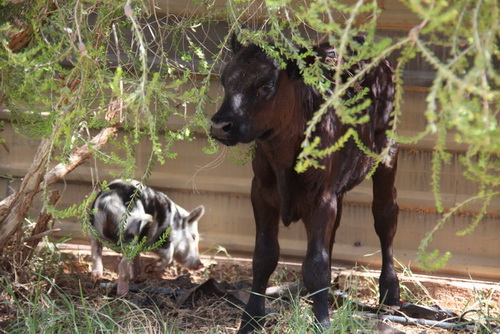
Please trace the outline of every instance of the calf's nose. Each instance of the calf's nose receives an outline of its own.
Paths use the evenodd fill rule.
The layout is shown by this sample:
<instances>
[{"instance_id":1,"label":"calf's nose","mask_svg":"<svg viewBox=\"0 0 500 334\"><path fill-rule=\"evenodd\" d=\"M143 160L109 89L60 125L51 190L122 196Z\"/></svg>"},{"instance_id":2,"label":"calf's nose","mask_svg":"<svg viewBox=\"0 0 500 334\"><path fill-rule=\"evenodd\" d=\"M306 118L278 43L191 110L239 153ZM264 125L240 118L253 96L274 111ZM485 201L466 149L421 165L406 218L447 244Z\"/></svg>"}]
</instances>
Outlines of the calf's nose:
<instances>
[{"instance_id":1,"label":"calf's nose","mask_svg":"<svg viewBox=\"0 0 500 334\"><path fill-rule=\"evenodd\" d=\"M233 126L233 123L229 121L212 121L210 132L211 136L215 138L221 138L223 139L227 137Z\"/></svg>"}]
</instances>

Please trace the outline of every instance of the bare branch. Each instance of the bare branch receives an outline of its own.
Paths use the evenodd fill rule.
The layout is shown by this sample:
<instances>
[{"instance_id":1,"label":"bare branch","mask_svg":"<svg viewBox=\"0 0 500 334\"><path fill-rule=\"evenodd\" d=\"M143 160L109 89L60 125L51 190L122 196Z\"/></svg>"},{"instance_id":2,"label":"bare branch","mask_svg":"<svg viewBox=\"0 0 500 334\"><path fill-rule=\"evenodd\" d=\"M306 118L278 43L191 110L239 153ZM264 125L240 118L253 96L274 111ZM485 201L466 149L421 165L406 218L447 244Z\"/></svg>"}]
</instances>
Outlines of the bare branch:
<instances>
[{"instance_id":1,"label":"bare branch","mask_svg":"<svg viewBox=\"0 0 500 334\"><path fill-rule=\"evenodd\" d=\"M61 194L59 190L55 189L50 191L48 195L49 198L47 203L42 210L37 221L35 226L32 231L30 237L24 239L25 245L26 247L22 249L22 263L30 259L34 252L38 244L43 237L61 229L53 229L47 230L52 220L53 222L53 217L49 210L48 211L48 206L53 206L57 203L60 198Z\"/></svg>"},{"instance_id":2,"label":"bare branch","mask_svg":"<svg viewBox=\"0 0 500 334\"><path fill-rule=\"evenodd\" d=\"M5 216L0 222L0 246L4 247L8 239L21 225L34 196L40 191L40 183L44 182L45 186L49 186L60 180L66 175L82 164L92 156L93 150L101 147L105 145L110 137L115 135L118 130L121 123L116 117L124 106L119 100L112 100L109 105L106 117L107 121L114 121L113 126L102 129L95 137L86 144L77 149L70 155L68 163L60 163L46 173L45 168L50 150L51 140L47 139L42 140L34 159L32 166L24 178L19 191L7 197L0 202L0 217Z\"/></svg>"},{"instance_id":3,"label":"bare branch","mask_svg":"<svg viewBox=\"0 0 500 334\"><path fill-rule=\"evenodd\" d=\"M47 163L52 142L51 138L44 138L41 142L38 148L31 166L24 178L19 190L8 198L12 197L6 209L7 214L0 222L0 250L5 248L10 238L22 225L24 219L31 205L33 198L39 191L40 184L44 177ZM1 209L0 213L4 211ZM6 201L6 198L2 203Z\"/></svg>"}]
</instances>

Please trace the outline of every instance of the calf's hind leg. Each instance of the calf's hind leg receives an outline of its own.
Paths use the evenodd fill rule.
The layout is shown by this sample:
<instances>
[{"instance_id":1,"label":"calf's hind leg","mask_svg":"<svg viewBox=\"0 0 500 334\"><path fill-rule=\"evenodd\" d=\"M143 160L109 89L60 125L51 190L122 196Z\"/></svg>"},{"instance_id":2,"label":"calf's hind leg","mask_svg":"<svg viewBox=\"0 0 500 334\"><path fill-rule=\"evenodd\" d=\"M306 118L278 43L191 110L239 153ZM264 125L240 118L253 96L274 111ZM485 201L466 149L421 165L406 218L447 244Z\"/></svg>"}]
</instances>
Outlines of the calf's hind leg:
<instances>
[{"instance_id":1,"label":"calf's hind leg","mask_svg":"<svg viewBox=\"0 0 500 334\"><path fill-rule=\"evenodd\" d=\"M313 311L320 330L328 328L330 324L329 318L328 297L331 280L331 250L335 236L335 231L340 221L340 217L338 216L337 197L330 200L324 200L324 203L320 204L311 216L304 219L308 238L307 251L302 267L302 273L305 286L313 301Z\"/></svg>"},{"instance_id":2,"label":"calf's hind leg","mask_svg":"<svg viewBox=\"0 0 500 334\"><path fill-rule=\"evenodd\" d=\"M374 218L376 232L380 240L382 255L382 269L379 282L380 302L387 305L396 306L400 304L400 291L398 278L394 267L393 250L393 241L397 228L397 224L399 209L396 201L397 193L396 189L394 185L397 167L397 160L394 158L394 165L390 167L381 164L377 169L373 176L373 198L372 211Z\"/></svg>"}]
</instances>

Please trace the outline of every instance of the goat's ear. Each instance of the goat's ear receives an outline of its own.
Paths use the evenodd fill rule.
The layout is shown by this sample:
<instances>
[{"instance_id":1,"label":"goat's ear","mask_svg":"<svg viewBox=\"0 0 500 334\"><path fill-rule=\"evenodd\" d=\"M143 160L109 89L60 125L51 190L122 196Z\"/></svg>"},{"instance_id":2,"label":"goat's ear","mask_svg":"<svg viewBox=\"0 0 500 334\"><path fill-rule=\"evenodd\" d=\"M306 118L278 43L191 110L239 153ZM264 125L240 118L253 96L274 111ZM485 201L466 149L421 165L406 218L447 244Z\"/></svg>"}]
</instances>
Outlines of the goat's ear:
<instances>
[{"instance_id":1,"label":"goat's ear","mask_svg":"<svg viewBox=\"0 0 500 334\"><path fill-rule=\"evenodd\" d=\"M243 46L239 41L235 32L233 32L230 39L230 47L233 54L237 53Z\"/></svg>"},{"instance_id":2,"label":"goat's ear","mask_svg":"<svg viewBox=\"0 0 500 334\"><path fill-rule=\"evenodd\" d=\"M193 223L193 222L198 220L204 215L205 211L205 209L203 205L200 205L191 211L189 214L185 219L188 223Z\"/></svg>"}]
</instances>

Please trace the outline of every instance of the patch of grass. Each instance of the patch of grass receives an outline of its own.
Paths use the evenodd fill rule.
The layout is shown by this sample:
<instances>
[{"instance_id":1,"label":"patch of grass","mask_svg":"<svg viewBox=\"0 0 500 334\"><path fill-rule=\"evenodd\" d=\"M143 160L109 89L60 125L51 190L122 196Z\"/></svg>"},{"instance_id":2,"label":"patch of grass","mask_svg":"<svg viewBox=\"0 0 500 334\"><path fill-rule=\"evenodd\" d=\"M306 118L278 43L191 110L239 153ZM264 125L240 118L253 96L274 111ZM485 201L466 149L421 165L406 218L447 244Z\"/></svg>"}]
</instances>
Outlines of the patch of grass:
<instances>
[{"instance_id":1,"label":"patch of grass","mask_svg":"<svg viewBox=\"0 0 500 334\"><path fill-rule=\"evenodd\" d=\"M61 290L50 278L39 275L35 282L28 285L14 283L4 277L0 283L0 308L5 315L1 328L7 333L105 333L131 332L152 333L176 333L175 326L162 321L161 312L154 308L142 308L126 299L119 298L111 299L104 297L91 300L85 297L81 288L79 295L71 295Z\"/></svg>"},{"instance_id":2,"label":"patch of grass","mask_svg":"<svg viewBox=\"0 0 500 334\"><path fill-rule=\"evenodd\" d=\"M429 305L436 304L436 302L431 296L431 294L421 281L413 279L409 280L410 278L414 278L415 275L410 267L405 265L396 259L395 259L397 266L397 270L401 272L400 278L400 283L401 299L406 301L410 303L422 305Z\"/></svg>"},{"instance_id":3,"label":"patch of grass","mask_svg":"<svg viewBox=\"0 0 500 334\"><path fill-rule=\"evenodd\" d=\"M123 298L107 297L103 290L92 287L89 273L76 258L53 249L43 249L28 267L21 268L13 266L0 268L4 276L0 276L0 333L122 333L184 333L189 334L236 333L243 310L236 307L223 298L204 296L198 297L188 306L180 306L169 296L141 293L131 293ZM281 298L266 297L267 319L263 334L315 333L311 299L297 288L301 280L300 271L292 266L280 265L271 278L270 285L290 288L292 292L280 294ZM375 307L378 300L377 278L372 273L365 275L366 269L358 267L358 271L342 272L334 285L347 293L342 303L334 303L330 309L331 327L325 333L374 333L380 322L362 317L355 307L358 301ZM480 287L472 293L456 292L454 298L462 299L459 307L451 310L472 321L470 325L476 328L475 333L484 333L500 323L499 309L496 303L498 290L489 290ZM428 286L428 282L419 281L409 268L401 268L402 297L415 304L430 306L440 302L433 299L435 291ZM207 271L194 274L193 280L201 282L209 276L218 280L232 282L250 278L250 264L232 260L212 265ZM421 326L407 326L391 323L389 324L409 334L425 332L430 334L443 333L447 331ZM146 281L145 285L165 284L163 279ZM72 265L79 269L73 272ZM175 278L178 274L166 275Z\"/></svg>"},{"instance_id":4,"label":"patch of grass","mask_svg":"<svg viewBox=\"0 0 500 334\"><path fill-rule=\"evenodd\" d=\"M330 310L330 328L323 331L317 328L312 308L311 295L301 296L299 291L295 291L287 294L289 298L278 298L266 297L266 309L269 313L266 316L266 324L262 334L285 334L308 333L364 333L374 333L372 321L355 316L356 308L355 299L350 299L344 302L339 306L332 306ZM300 284L299 279L291 284ZM281 282L281 284L290 284L289 280L288 282ZM352 294L357 294L354 290Z\"/></svg>"},{"instance_id":5,"label":"patch of grass","mask_svg":"<svg viewBox=\"0 0 500 334\"><path fill-rule=\"evenodd\" d=\"M471 296L467 299L466 304L462 312L461 316L466 319L470 319L475 329L478 333L490 333L493 327L497 329L496 333L500 332L500 305L493 300L494 289L486 290L481 290L474 288Z\"/></svg>"}]
</instances>

